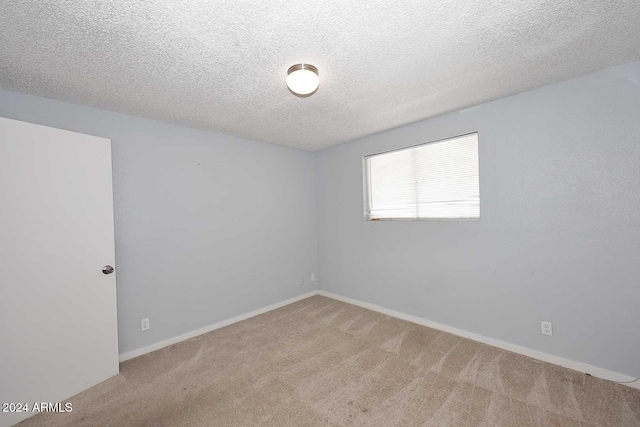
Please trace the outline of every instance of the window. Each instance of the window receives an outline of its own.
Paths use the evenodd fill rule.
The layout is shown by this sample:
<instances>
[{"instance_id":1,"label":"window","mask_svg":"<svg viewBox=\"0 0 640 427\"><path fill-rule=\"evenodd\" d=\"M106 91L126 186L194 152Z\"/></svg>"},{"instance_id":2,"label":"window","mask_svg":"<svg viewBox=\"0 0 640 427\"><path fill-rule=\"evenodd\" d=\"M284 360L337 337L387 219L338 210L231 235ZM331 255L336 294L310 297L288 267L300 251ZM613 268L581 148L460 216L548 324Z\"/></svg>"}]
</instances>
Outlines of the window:
<instances>
[{"instance_id":1,"label":"window","mask_svg":"<svg viewBox=\"0 0 640 427\"><path fill-rule=\"evenodd\" d=\"M365 158L365 162L368 198L368 220L390 219L479 219L480 213L478 151L478 134L474 133L466 135L394 151L369 156Z\"/></svg>"}]
</instances>

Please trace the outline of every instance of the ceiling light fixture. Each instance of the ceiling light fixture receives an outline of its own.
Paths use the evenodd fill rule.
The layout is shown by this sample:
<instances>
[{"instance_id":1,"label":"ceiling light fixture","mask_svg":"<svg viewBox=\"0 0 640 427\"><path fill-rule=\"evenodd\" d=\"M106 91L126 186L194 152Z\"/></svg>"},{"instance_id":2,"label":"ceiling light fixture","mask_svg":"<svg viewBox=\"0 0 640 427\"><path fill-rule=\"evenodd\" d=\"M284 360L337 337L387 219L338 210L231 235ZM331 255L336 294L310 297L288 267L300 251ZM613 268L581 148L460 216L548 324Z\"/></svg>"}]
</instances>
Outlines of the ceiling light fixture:
<instances>
[{"instance_id":1,"label":"ceiling light fixture","mask_svg":"<svg viewBox=\"0 0 640 427\"><path fill-rule=\"evenodd\" d=\"M288 69L286 82L289 90L297 96L304 97L312 95L317 89L319 85L318 69L314 65L300 63L292 66Z\"/></svg>"}]
</instances>

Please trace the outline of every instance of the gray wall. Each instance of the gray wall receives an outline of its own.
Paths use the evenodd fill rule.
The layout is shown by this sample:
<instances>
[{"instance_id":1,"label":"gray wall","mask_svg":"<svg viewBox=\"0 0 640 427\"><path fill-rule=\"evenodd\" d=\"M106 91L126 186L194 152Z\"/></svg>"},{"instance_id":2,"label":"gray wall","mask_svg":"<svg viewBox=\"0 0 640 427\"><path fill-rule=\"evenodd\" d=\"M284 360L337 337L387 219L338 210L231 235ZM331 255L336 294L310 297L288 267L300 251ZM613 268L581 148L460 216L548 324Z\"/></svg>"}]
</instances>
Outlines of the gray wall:
<instances>
[{"instance_id":1,"label":"gray wall","mask_svg":"<svg viewBox=\"0 0 640 427\"><path fill-rule=\"evenodd\" d=\"M0 116L106 137L112 139L114 178L120 352L127 352L311 290L309 275L318 269L323 289L473 332L628 374L640 374L640 151L640 63L635 63L389 131L315 153L291 149L6 91L0 91ZM437 221L367 222L363 220L362 156L475 131L479 131L482 219L478 222ZM542 319L554 322L554 337L541 336L539 323ZM141 317L151 318L151 329L143 333L138 330Z\"/></svg>"},{"instance_id":2,"label":"gray wall","mask_svg":"<svg viewBox=\"0 0 640 427\"><path fill-rule=\"evenodd\" d=\"M640 63L634 63L385 132L317 152L316 163L316 200L318 220L318 254L322 289L519 345L631 375L640 375L640 162ZM362 160L364 155L473 132L479 131L481 212L480 222L436 221L368 222L363 220ZM547 337L540 334L540 319L554 322L554 337Z\"/></svg>"},{"instance_id":3,"label":"gray wall","mask_svg":"<svg viewBox=\"0 0 640 427\"><path fill-rule=\"evenodd\" d=\"M120 354L310 291L317 283L310 283L310 274L316 271L316 257L313 153L272 145L6 91L0 91L0 116L108 138L112 140L118 308ZM140 318L150 317L151 330L140 332Z\"/></svg>"}]
</instances>

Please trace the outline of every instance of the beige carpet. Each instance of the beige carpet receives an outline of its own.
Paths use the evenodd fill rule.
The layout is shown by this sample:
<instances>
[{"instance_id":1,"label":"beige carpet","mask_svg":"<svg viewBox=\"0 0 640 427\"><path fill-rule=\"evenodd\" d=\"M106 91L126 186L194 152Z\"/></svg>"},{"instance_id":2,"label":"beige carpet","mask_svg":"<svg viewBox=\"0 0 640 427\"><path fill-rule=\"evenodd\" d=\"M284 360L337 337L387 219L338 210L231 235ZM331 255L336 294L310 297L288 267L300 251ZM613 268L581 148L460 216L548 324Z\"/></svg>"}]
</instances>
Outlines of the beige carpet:
<instances>
[{"instance_id":1,"label":"beige carpet","mask_svg":"<svg viewBox=\"0 0 640 427\"><path fill-rule=\"evenodd\" d=\"M640 391L572 371L320 296L314 296L279 309L123 363L120 375L72 398L73 412L66 414L40 414L19 425L25 426L314 426L563 426L640 426Z\"/></svg>"}]
</instances>

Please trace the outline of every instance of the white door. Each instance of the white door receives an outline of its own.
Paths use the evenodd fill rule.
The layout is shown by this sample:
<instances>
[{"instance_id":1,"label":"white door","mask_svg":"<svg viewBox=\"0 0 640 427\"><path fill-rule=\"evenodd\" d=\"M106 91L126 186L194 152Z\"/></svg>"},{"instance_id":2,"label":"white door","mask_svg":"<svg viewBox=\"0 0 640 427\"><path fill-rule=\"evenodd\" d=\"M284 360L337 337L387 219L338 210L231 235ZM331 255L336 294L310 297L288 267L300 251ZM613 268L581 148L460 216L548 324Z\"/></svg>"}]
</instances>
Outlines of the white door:
<instances>
[{"instance_id":1,"label":"white door","mask_svg":"<svg viewBox=\"0 0 640 427\"><path fill-rule=\"evenodd\" d=\"M0 403L28 403L30 409L35 402L60 402L118 373L118 354L116 308L116 274L103 274L103 265L115 266L111 156L111 140L18 121L0 118ZM30 416L31 412L14 413L0 412L0 426L8 426Z\"/></svg>"}]
</instances>

